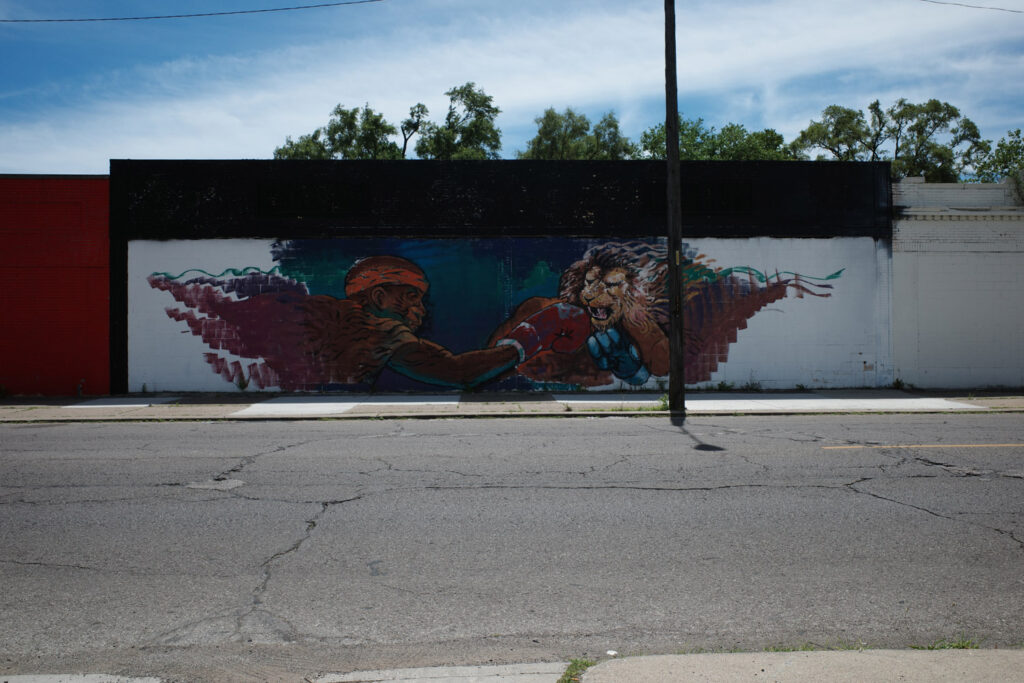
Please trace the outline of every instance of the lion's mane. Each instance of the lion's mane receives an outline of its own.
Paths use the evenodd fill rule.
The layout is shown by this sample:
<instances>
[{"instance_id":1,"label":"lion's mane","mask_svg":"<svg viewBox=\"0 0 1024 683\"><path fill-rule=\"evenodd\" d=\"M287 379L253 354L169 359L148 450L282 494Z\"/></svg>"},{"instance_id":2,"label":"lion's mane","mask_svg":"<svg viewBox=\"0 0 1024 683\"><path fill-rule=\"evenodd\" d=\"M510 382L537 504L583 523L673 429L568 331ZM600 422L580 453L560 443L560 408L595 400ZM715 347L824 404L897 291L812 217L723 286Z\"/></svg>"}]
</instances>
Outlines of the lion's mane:
<instances>
[{"instance_id":1,"label":"lion's mane","mask_svg":"<svg viewBox=\"0 0 1024 683\"><path fill-rule=\"evenodd\" d=\"M580 296L584 286L586 273L596 266L604 272L613 268L625 269L629 286L625 291L624 321L628 324L640 328L648 328L652 325L663 328L668 325L668 289L667 250L664 244L636 241L603 243L589 248L580 259L562 273L559 286L559 295L562 300L577 305L583 305Z\"/></svg>"}]
</instances>

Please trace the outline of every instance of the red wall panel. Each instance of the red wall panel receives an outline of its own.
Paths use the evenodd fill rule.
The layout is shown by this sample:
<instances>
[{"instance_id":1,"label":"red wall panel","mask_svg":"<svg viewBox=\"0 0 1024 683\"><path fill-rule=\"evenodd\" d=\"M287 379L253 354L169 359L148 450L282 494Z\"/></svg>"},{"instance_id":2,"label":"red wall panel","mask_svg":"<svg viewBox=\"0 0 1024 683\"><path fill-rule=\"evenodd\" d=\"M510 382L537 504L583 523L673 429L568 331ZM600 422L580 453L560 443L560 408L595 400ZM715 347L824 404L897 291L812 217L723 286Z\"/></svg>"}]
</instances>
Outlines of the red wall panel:
<instances>
[{"instance_id":1,"label":"red wall panel","mask_svg":"<svg viewBox=\"0 0 1024 683\"><path fill-rule=\"evenodd\" d=\"M0 176L0 240L2 259L0 270L0 299L4 320L0 342L0 386L6 393L56 395L109 394L109 182L106 176Z\"/></svg>"}]
</instances>

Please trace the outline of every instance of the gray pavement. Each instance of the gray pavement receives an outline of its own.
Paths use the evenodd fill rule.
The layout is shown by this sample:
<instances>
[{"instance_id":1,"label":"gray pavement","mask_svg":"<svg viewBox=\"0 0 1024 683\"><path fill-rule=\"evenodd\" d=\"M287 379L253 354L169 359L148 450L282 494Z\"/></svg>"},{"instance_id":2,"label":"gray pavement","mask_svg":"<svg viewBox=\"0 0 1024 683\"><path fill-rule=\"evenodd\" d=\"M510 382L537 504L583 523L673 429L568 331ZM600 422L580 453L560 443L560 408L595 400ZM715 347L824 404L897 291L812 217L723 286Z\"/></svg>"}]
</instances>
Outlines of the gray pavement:
<instances>
[{"instance_id":1,"label":"gray pavement","mask_svg":"<svg viewBox=\"0 0 1024 683\"><path fill-rule=\"evenodd\" d=\"M0 422L54 422L174 420L262 420L509 417L589 417L605 415L668 415L660 394L645 392L622 393L540 393L500 394L469 393L378 395L340 394L217 394L189 393L70 399L19 397L0 399ZM869 389L802 392L727 393L695 392L686 395L686 412L691 415L874 413L1024 412L1024 392L929 393Z\"/></svg>"},{"instance_id":2,"label":"gray pavement","mask_svg":"<svg viewBox=\"0 0 1024 683\"><path fill-rule=\"evenodd\" d=\"M609 658L586 670L579 683L737 683L762 680L780 683L806 683L813 682L854 683L900 681L906 683L1008 683L1024 680L1024 650L947 649L943 650L869 650L686 654ZM569 663L541 663L512 666L471 667L447 667L354 672L343 675L326 675L313 679L314 683L558 683Z\"/></svg>"},{"instance_id":3,"label":"gray pavement","mask_svg":"<svg viewBox=\"0 0 1024 683\"><path fill-rule=\"evenodd\" d=\"M468 666L359 671L295 679L310 683L561 683L735 683L764 680L779 683L805 683L827 681L838 683L862 683L900 681L906 683L1012 683L1024 680L1024 650L968 649L942 649L938 650L863 650L685 654L609 658L589 668L579 677L563 677L569 662L548 662L498 666ZM161 683L157 678L127 678L97 674L65 674L61 675L0 675L0 683Z\"/></svg>"},{"instance_id":4,"label":"gray pavement","mask_svg":"<svg viewBox=\"0 0 1024 683\"><path fill-rule=\"evenodd\" d=\"M756 653L703 654L610 659L587 670L581 683L635 683L772 681L781 683L792 682L828 681L835 683L856 683L880 681L899 681L907 683L953 683L1008 682L1024 680L1024 650L876 650Z\"/></svg>"},{"instance_id":5,"label":"gray pavement","mask_svg":"<svg viewBox=\"0 0 1024 683\"><path fill-rule=\"evenodd\" d=\"M964 649L938 650L866 650L684 654L609 658L587 669L578 683L737 683L763 680L778 683L856 683L900 681L906 683L1011 683L1024 680L1024 650ZM327 675L314 679L310 683L559 683L569 663L540 663L511 666L455 667L352 672L344 675Z\"/></svg>"},{"instance_id":6,"label":"gray pavement","mask_svg":"<svg viewBox=\"0 0 1024 683\"><path fill-rule=\"evenodd\" d=\"M513 394L355 395L199 394L138 395L77 399L7 398L0 400L0 423L177 420L187 421L418 418L537 417L581 417L637 415L668 415L659 394L637 393L622 394ZM584 672L580 683L646 683L684 681L890 681L925 682L1024 681L1024 649L941 650L864 650L745 653L709 653L608 658ZM1024 392L909 392L893 390L848 390L793 393L690 393L685 401L688 416L748 414L1024 412ZM557 683L568 666L567 661L513 665L325 673L309 683L398 682L451 683ZM113 676L51 673L40 676L0 676L0 683L148 683L157 679L128 679Z\"/></svg>"}]
</instances>

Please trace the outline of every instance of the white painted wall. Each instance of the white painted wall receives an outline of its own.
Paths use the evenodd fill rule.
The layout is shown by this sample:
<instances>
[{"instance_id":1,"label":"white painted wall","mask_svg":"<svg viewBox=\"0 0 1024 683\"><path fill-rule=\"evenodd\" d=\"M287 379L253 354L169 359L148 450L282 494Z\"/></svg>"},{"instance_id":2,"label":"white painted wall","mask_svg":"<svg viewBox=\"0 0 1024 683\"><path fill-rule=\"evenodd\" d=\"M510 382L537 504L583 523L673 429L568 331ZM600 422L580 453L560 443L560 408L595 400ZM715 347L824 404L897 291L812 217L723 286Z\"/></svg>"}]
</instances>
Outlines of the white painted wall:
<instances>
[{"instance_id":1,"label":"white painted wall","mask_svg":"<svg viewBox=\"0 0 1024 683\"><path fill-rule=\"evenodd\" d=\"M713 387L723 381L737 388L754 383L765 389L791 389L799 385L809 388L880 387L892 383L890 324L890 255L887 243L866 238L792 239L694 240L694 245L723 267L746 265L765 272L793 271L806 276L823 277L845 268L841 277L829 283L834 285L829 298L787 296L754 315L730 349L728 363L721 365L704 386Z\"/></svg>"},{"instance_id":2,"label":"white painted wall","mask_svg":"<svg viewBox=\"0 0 1024 683\"><path fill-rule=\"evenodd\" d=\"M692 239L691 246L721 267L747 266L767 274L790 271L811 278L823 278L842 269L827 298L790 295L755 313L730 347L728 359L704 386L726 382L737 388L754 383L765 389L864 387L886 386L892 383L890 324L890 255L888 245L866 237L822 239ZM168 293L151 288L145 279L154 271L176 275L193 268L216 275L228 268L257 267L266 271L274 267L270 240L211 240L207 241L131 241L128 252L128 375L129 391L239 391L237 387L214 373L203 356L212 350L184 324L167 317L166 308L180 307ZM222 358L252 363L217 350Z\"/></svg>"},{"instance_id":3,"label":"white painted wall","mask_svg":"<svg viewBox=\"0 0 1024 683\"><path fill-rule=\"evenodd\" d=\"M183 308L168 293L152 288L147 282L147 277L154 272L165 272L177 275L189 269L198 269L217 275L227 268L244 268L250 266L268 270L276 265L271 257L271 240L232 240L195 241L130 241L128 251L128 388L129 392L152 391L203 391L226 392L240 391L237 387L213 372L204 355L213 351L199 337L192 335L184 323L175 321L166 314L166 308ZM222 357L233 360L239 358L224 351L216 351Z\"/></svg>"},{"instance_id":4,"label":"white painted wall","mask_svg":"<svg viewBox=\"0 0 1024 683\"><path fill-rule=\"evenodd\" d=\"M893 251L893 329L895 374L902 382L922 388L1024 387L1024 211L1009 184L925 184L910 178L894 186L894 200L900 212L894 226Z\"/></svg>"}]
</instances>

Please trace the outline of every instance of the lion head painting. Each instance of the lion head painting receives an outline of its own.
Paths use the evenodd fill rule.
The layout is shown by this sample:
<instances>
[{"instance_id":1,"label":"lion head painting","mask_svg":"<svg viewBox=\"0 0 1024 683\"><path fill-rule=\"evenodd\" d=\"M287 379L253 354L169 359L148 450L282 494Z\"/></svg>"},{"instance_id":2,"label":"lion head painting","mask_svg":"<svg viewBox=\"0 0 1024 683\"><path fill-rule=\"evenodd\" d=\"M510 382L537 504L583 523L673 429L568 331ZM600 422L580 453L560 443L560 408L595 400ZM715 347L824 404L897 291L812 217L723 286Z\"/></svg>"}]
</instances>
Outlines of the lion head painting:
<instances>
[{"instance_id":1,"label":"lion head painting","mask_svg":"<svg viewBox=\"0 0 1024 683\"><path fill-rule=\"evenodd\" d=\"M582 308L589 317L592 332L585 345L573 354L542 353L517 368L518 373L534 381L585 386L643 386L653 378L664 377L669 371L668 258L664 242L627 241L602 243L588 248L581 258L561 273L558 298L533 297L523 302L505 323L492 334L492 341L530 315L557 301ZM817 290L829 289L831 285L810 283L800 276L766 275L747 267L723 269L710 266L714 261L683 245L685 257L681 265L685 335L685 375L687 384L708 381L720 363L726 361L729 346L756 311L794 291L798 295L830 296Z\"/></svg>"},{"instance_id":2,"label":"lion head painting","mask_svg":"<svg viewBox=\"0 0 1024 683\"><path fill-rule=\"evenodd\" d=\"M561 275L558 298L534 297L523 302L508 321L496 330L491 339L496 339L519 321L556 302L574 305L586 311L590 321L591 333L586 345L574 354L541 354L519 368L519 374L536 381L591 386L610 384L617 380L630 385L642 385L652 376L661 376L668 372L669 358L666 248L662 244L632 241L603 243L590 248Z\"/></svg>"},{"instance_id":3,"label":"lion head painting","mask_svg":"<svg viewBox=\"0 0 1024 683\"><path fill-rule=\"evenodd\" d=\"M593 328L600 331L609 329L622 322L635 327L648 327L668 324L668 314L666 251L664 245L639 242L605 243L588 249L582 258L562 273L558 294L561 300L584 308L589 314Z\"/></svg>"}]
</instances>

